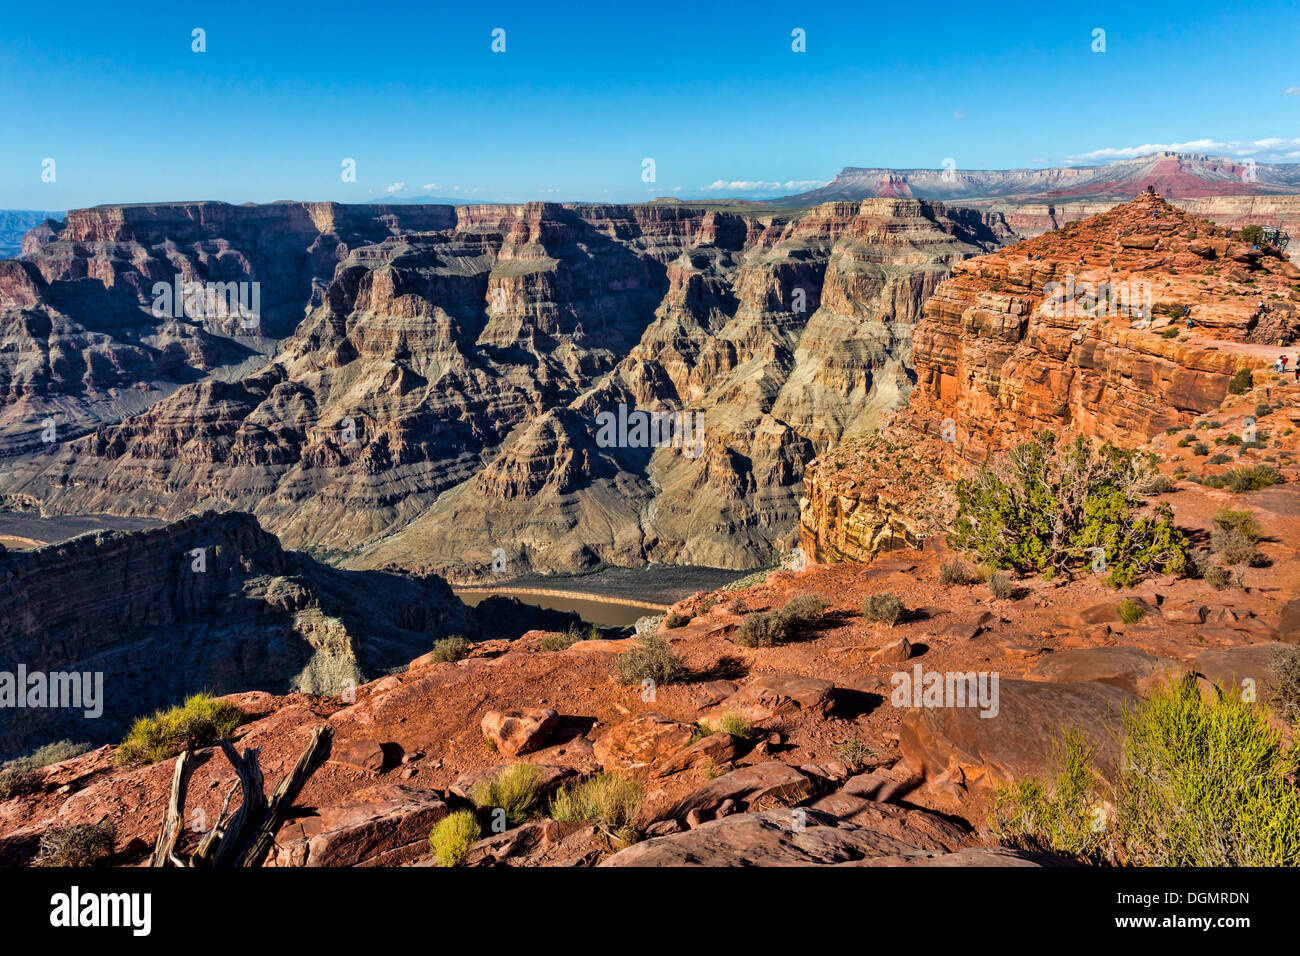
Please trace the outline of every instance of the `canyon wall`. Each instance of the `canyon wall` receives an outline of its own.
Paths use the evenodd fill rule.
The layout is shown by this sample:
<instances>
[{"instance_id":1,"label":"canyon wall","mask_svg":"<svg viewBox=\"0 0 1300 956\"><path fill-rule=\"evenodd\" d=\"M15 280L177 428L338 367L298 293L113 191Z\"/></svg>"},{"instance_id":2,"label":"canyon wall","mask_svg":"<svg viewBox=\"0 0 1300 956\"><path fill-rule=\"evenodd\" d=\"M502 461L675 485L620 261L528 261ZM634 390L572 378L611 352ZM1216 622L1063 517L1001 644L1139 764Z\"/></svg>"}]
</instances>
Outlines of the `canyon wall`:
<instances>
[{"instance_id":1,"label":"canyon wall","mask_svg":"<svg viewBox=\"0 0 1300 956\"><path fill-rule=\"evenodd\" d=\"M409 566L468 581L488 577L494 550L504 551L511 574L661 562L749 568L794 541L802 465L829 444L872 427L911 390L911 332L925 300L957 263L1012 238L999 217L912 199L825 204L797 217L748 215L681 204L622 206L531 204L455 208L455 224L351 248L273 361L240 378L208 376L123 422L12 463L0 486L9 503L53 512L100 512L177 518L196 508L251 511L290 547L312 546L354 567ZM692 429L687 446L642 440L634 431L607 441L599 422L606 416L657 414ZM129 227L153 240L177 227L160 213L141 222L69 217L68 231L113 237Z\"/></svg>"}]
</instances>

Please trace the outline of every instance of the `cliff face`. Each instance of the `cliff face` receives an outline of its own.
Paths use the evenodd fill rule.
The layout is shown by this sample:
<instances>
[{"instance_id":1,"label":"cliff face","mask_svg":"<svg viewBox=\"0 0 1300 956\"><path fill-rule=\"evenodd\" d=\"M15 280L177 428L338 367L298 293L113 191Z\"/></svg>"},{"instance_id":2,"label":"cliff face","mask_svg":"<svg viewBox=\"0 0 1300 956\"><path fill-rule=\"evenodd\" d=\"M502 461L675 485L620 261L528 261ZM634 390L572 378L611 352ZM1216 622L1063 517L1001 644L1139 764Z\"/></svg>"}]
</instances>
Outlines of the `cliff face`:
<instances>
[{"instance_id":1,"label":"cliff face","mask_svg":"<svg viewBox=\"0 0 1300 956\"><path fill-rule=\"evenodd\" d=\"M1064 436L1084 433L1131 448L1220 407L1237 370L1272 368L1280 343L1300 340L1300 269L1275 252L1233 239L1228 230L1180 210L1154 195L1146 195L1086 220L957 265L924 306L924 316L913 332L916 387L883 436L835 448L808 466L799 533L806 553L819 560L866 560L879 551L917 543L947 524L950 479L1043 428Z\"/></svg>"},{"instance_id":2,"label":"cliff face","mask_svg":"<svg viewBox=\"0 0 1300 956\"><path fill-rule=\"evenodd\" d=\"M999 218L912 200L827 204L795 219L760 218L676 205L457 207L455 225L349 250L308 316L269 365L232 382L213 378L185 387L139 416L17 466L0 491L48 510L179 516L195 506L252 511L291 546L312 545L348 553L354 566L411 565L467 579L485 573L495 548L505 551L510 573L656 561L743 567L768 559L774 542L789 541L798 517L796 493L804 462L832 442L870 428L910 390L909 340L923 301L956 264L1011 237ZM678 441L638 437L636 417L661 414ZM94 225L94 233L112 236L120 226L112 216ZM602 432L606 417L632 426ZM70 215L75 235L91 227Z\"/></svg>"},{"instance_id":3,"label":"cliff face","mask_svg":"<svg viewBox=\"0 0 1300 956\"><path fill-rule=\"evenodd\" d=\"M25 236L22 261L0 261L0 451L9 453L41 444L48 418L62 438L137 412L183 385L211 373L241 374L263 361L276 339L291 333L349 248L413 229L440 228L455 217L448 206L397 207L296 203L250 206L195 202L191 204L99 207L70 211L62 225L46 221ZM170 315L155 314L155 283L249 283L245 304L252 305L252 283L257 283L259 320L254 328L241 327L238 316L219 309L195 317L173 307Z\"/></svg>"},{"instance_id":4,"label":"cliff face","mask_svg":"<svg viewBox=\"0 0 1300 956\"><path fill-rule=\"evenodd\" d=\"M537 618L513 620L521 610L498 607L466 608L443 580L385 573L338 571L297 552L287 551L248 514L206 514L147 531L94 533L32 551L0 551L0 659L10 674L21 664L28 674L64 671L102 674L102 717L86 718L83 708L8 708L0 739L0 756L63 736L96 742L118 739L132 718L202 689L223 693L253 689L337 694L429 650L437 639L455 633L469 637L496 636L536 625L565 626L564 616L544 612Z\"/></svg>"}]
</instances>

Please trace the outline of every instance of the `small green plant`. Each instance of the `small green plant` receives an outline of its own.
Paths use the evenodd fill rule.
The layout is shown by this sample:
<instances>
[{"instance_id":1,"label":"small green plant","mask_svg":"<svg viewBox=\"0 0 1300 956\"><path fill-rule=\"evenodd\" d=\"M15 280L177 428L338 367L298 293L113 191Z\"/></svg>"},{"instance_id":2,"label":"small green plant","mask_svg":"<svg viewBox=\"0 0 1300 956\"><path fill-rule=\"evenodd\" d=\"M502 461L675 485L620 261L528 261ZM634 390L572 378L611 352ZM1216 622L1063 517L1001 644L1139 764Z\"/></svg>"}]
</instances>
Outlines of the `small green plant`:
<instances>
[{"instance_id":1,"label":"small green plant","mask_svg":"<svg viewBox=\"0 0 1300 956\"><path fill-rule=\"evenodd\" d=\"M36 770L81 755L90 749L90 744L76 743L69 740L64 740L42 746L29 755L6 762L0 769L0 800L6 800L32 791L37 784Z\"/></svg>"},{"instance_id":2,"label":"small green plant","mask_svg":"<svg viewBox=\"0 0 1300 956\"><path fill-rule=\"evenodd\" d=\"M435 662L444 663L459 661L467 655L469 646L467 641L462 636L451 636L435 642L431 655L431 660Z\"/></svg>"},{"instance_id":3,"label":"small green plant","mask_svg":"<svg viewBox=\"0 0 1300 956\"><path fill-rule=\"evenodd\" d=\"M1173 492L1176 490L1174 483L1167 477L1163 475L1155 475L1140 486L1140 493L1149 496Z\"/></svg>"},{"instance_id":4,"label":"small green plant","mask_svg":"<svg viewBox=\"0 0 1300 956\"><path fill-rule=\"evenodd\" d=\"M1251 371L1246 368L1241 368L1234 374L1229 383L1228 389L1231 394L1237 395L1244 394L1252 388L1253 384L1253 377Z\"/></svg>"},{"instance_id":5,"label":"small green plant","mask_svg":"<svg viewBox=\"0 0 1300 956\"><path fill-rule=\"evenodd\" d=\"M468 810L460 810L445 817L434 826L429 837L430 848L439 865L443 867L457 867L463 865L473 845L479 841L481 834L481 829L475 814Z\"/></svg>"},{"instance_id":6,"label":"small green plant","mask_svg":"<svg viewBox=\"0 0 1300 956\"><path fill-rule=\"evenodd\" d=\"M1096 780L1092 765L1094 749L1081 732L1069 729L1052 741L1052 762L1056 769L1056 777L1051 785L1032 778L999 787L994 791L990 815L990 827L995 839L1006 845L1037 852L1050 852L1098 863L1107 857L1109 833L1096 825L1103 804L1096 792Z\"/></svg>"},{"instance_id":7,"label":"small green plant","mask_svg":"<svg viewBox=\"0 0 1300 956\"><path fill-rule=\"evenodd\" d=\"M864 619L873 623L881 623L891 627L898 623L904 615L905 610L903 602L894 594L890 592L879 592L868 597L862 604L862 614Z\"/></svg>"},{"instance_id":8,"label":"small green plant","mask_svg":"<svg viewBox=\"0 0 1300 956\"><path fill-rule=\"evenodd\" d=\"M134 765L155 763L175 756L185 750L193 750L214 745L223 737L227 737L242 720L243 712L236 706L201 692L190 697L180 706L158 711L151 716L138 718L115 754L117 763Z\"/></svg>"},{"instance_id":9,"label":"small green plant","mask_svg":"<svg viewBox=\"0 0 1300 956\"><path fill-rule=\"evenodd\" d=\"M640 684L647 679L653 681L655 685L664 685L683 680L688 672L680 656L675 653L665 639L653 634L647 634L640 637L638 646L619 655L614 662L618 679L625 684Z\"/></svg>"},{"instance_id":10,"label":"small green plant","mask_svg":"<svg viewBox=\"0 0 1300 956\"><path fill-rule=\"evenodd\" d=\"M1258 420L1272 413L1275 409L1270 403L1260 403L1256 405L1254 412L1254 417Z\"/></svg>"},{"instance_id":11,"label":"small green plant","mask_svg":"<svg viewBox=\"0 0 1300 956\"><path fill-rule=\"evenodd\" d=\"M1250 511L1227 508L1222 508L1214 515L1210 543L1212 552L1221 560L1230 565L1257 566L1263 562L1263 557L1257 546L1261 536L1259 523Z\"/></svg>"},{"instance_id":12,"label":"small green plant","mask_svg":"<svg viewBox=\"0 0 1300 956\"><path fill-rule=\"evenodd\" d=\"M1197 456L1205 456L1209 454L1209 448L1208 444L1202 441L1197 441L1192 448L1193 454Z\"/></svg>"},{"instance_id":13,"label":"small green plant","mask_svg":"<svg viewBox=\"0 0 1300 956\"><path fill-rule=\"evenodd\" d=\"M469 794L470 800L481 810L499 809L504 811L507 821L513 826L521 824L536 814L540 808L543 788L543 778L540 769L535 765L527 763L515 763L474 785Z\"/></svg>"},{"instance_id":14,"label":"small green plant","mask_svg":"<svg viewBox=\"0 0 1300 956\"><path fill-rule=\"evenodd\" d=\"M115 825L110 821L106 820L99 823L78 824L65 827L51 827L42 834L35 864L44 867L77 868L91 867L111 861L115 837Z\"/></svg>"},{"instance_id":15,"label":"small green plant","mask_svg":"<svg viewBox=\"0 0 1300 956\"><path fill-rule=\"evenodd\" d=\"M1208 463L1214 465L1224 464L1230 461L1231 459L1229 455L1222 453L1217 453L1208 459Z\"/></svg>"},{"instance_id":16,"label":"small green plant","mask_svg":"<svg viewBox=\"0 0 1300 956\"><path fill-rule=\"evenodd\" d=\"M573 822L580 821L596 823L622 843L636 842L637 834L637 820L644 797L643 787L633 779L615 773L601 773L589 779L562 787L553 798L550 805L550 817L561 822Z\"/></svg>"},{"instance_id":17,"label":"small green plant","mask_svg":"<svg viewBox=\"0 0 1300 956\"><path fill-rule=\"evenodd\" d=\"M751 723L741 714L737 712L728 712L721 720L719 726L721 731L741 740L747 739L752 733Z\"/></svg>"},{"instance_id":18,"label":"small green plant","mask_svg":"<svg viewBox=\"0 0 1300 956\"><path fill-rule=\"evenodd\" d=\"M976 574L967 563L958 558L949 558L941 563L939 571L939 583L946 586L953 585L964 586L973 583L977 578Z\"/></svg>"},{"instance_id":19,"label":"small green plant","mask_svg":"<svg viewBox=\"0 0 1300 956\"><path fill-rule=\"evenodd\" d=\"M1147 612L1143 606L1130 598L1126 598L1117 605L1118 612L1122 621L1127 624L1134 624L1143 619Z\"/></svg>"},{"instance_id":20,"label":"small green plant","mask_svg":"<svg viewBox=\"0 0 1300 956\"><path fill-rule=\"evenodd\" d=\"M860 739L854 738L841 743L837 749L837 758L846 768L851 776L860 774L875 762L877 757L876 751Z\"/></svg>"},{"instance_id":21,"label":"small green plant","mask_svg":"<svg viewBox=\"0 0 1300 956\"><path fill-rule=\"evenodd\" d=\"M735 635L735 641L743 646L754 648L775 646L786 643L818 620L825 611L826 604L822 599L809 595L802 595L790 600L781 610L749 614L743 620Z\"/></svg>"},{"instance_id":22,"label":"small green plant","mask_svg":"<svg viewBox=\"0 0 1300 956\"><path fill-rule=\"evenodd\" d=\"M690 622L691 618L687 615L675 612L671 612L666 617L664 621L664 627L667 629L675 629L683 627Z\"/></svg>"},{"instance_id":23,"label":"small green plant","mask_svg":"<svg viewBox=\"0 0 1300 956\"><path fill-rule=\"evenodd\" d=\"M1180 333L1179 329L1175 327L1170 327L1163 330L1160 334L1163 339L1172 339L1177 338Z\"/></svg>"}]
</instances>

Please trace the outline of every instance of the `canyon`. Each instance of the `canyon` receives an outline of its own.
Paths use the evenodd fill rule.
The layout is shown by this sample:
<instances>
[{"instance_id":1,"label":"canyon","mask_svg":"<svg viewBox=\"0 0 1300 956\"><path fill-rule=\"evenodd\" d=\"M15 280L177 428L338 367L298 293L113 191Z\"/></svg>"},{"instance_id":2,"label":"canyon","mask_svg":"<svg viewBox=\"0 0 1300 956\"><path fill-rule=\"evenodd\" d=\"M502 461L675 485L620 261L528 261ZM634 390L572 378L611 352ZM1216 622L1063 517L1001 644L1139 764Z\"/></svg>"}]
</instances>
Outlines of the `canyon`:
<instances>
[{"instance_id":1,"label":"canyon","mask_svg":"<svg viewBox=\"0 0 1300 956\"><path fill-rule=\"evenodd\" d=\"M741 213L684 204L358 207L328 205L116 207L73 211L58 234L44 236L0 278L10 350L9 414L25 419L107 393L125 377L170 378L147 407L116 423L97 423L93 412L59 425L78 436L11 457L0 472L0 495L11 507L177 519L196 509L247 511L284 542L352 568L402 567L465 582L490 580L492 554L503 550L511 575L657 563L750 569L793 545L803 464L835 441L871 428L911 390L910 339L923 303L957 263L1013 239L1000 217L916 200L880 199L820 206L798 215ZM155 279L274 279L263 292L265 332L291 332L269 357L256 358L230 327L141 319ZM146 327L139 344L121 331L104 333L105 363L65 369L60 354L86 354L77 325L56 322L55 309L70 286L114 298ZM601 446L596 422L621 407L658 414L686 413L701 424L702 447Z\"/></svg>"}]
</instances>

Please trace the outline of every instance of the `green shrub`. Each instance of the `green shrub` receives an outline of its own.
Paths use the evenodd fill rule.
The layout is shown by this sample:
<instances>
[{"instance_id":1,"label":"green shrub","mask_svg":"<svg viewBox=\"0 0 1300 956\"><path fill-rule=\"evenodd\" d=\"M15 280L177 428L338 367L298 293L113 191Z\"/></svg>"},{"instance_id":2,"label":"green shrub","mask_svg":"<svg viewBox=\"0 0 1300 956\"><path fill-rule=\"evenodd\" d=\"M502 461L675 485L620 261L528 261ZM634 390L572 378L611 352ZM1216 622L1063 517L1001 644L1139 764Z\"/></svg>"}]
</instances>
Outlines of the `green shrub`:
<instances>
[{"instance_id":1,"label":"green shrub","mask_svg":"<svg viewBox=\"0 0 1300 956\"><path fill-rule=\"evenodd\" d=\"M988 578L988 585L994 598L1002 600L1009 599L1014 595L1015 587L1010 574L1004 571L996 571Z\"/></svg>"},{"instance_id":2,"label":"green shrub","mask_svg":"<svg viewBox=\"0 0 1300 956\"><path fill-rule=\"evenodd\" d=\"M1194 436L1188 435L1183 435L1177 443L1177 447L1187 447L1194 440Z\"/></svg>"},{"instance_id":3,"label":"green shrub","mask_svg":"<svg viewBox=\"0 0 1300 956\"><path fill-rule=\"evenodd\" d=\"M516 763L474 785L469 794L470 800L481 810L499 809L504 811L507 821L513 826L523 823L538 812L543 794L543 774L536 765L528 763Z\"/></svg>"},{"instance_id":4,"label":"green shrub","mask_svg":"<svg viewBox=\"0 0 1300 956\"><path fill-rule=\"evenodd\" d=\"M869 622L886 624L891 627L904 617L905 608L903 603L897 596L890 592L879 592L868 597L862 604L862 615Z\"/></svg>"},{"instance_id":5,"label":"green shrub","mask_svg":"<svg viewBox=\"0 0 1300 956\"><path fill-rule=\"evenodd\" d=\"M981 469L974 479L957 482L958 513L949 543L996 567L1024 572L1078 572L1091 565L1099 549L1105 556L1108 583L1125 587L1151 572L1185 574L1190 564L1186 537L1174 526L1172 510L1166 502L1141 515L1140 487L1155 474L1151 459L1106 443L1098 446L1081 437L1059 449L1051 432L1040 432L1034 439Z\"/></svg>"},{"instance_id":6,"label":"green shrub","mask_svg":"<svg viewBox=\"0 0 1300 956\"><path fill-rule=\"evenodd\" d=\"M941 585L957 585L962 586L972 584L977 578L975 573L967 563L957 558L951 558L942 562L939 571L939 581Z\"/></svg>"},{"instance_id":7,"label":"green shrub","mask_svg":"<svg viewBox=\"0 0 1300 956\"><path fill-rule=\"evenodd\" d=\"M1256 405L1254 412L1254 417L1258 420L1270 414L1274 411L1274 407L1270 404L1266 403L1260 403Z\"/></svg>"},{"instance_id":8,"label":"green shrub","mask_svg":"<svg viewBox=\"0 0 1300 956\"><path fill-rule=\"evenodd\" d=\"M1231 576L1229 572L1216 564L1212 553L1204 549L1195 551L1192 558L1195 574L1204 580L1217 590L1224 590L1231 582Z\"/></svg>"},{"instance_id":9,"label":"green shrub","mask_svg":"<svg viewBox=\"0 0 1300 956\"><path fill-rule=\"evenodd\" d=\"M1253 384L1253 377L1250 369L1242 368L1235 373L1229 383L1228 389L1231 394L1237 395L1244 394L1252 388Z\"/></svg>"},{"instance_id":10,"label":"green shrub","mask_svg":"<svg viewBox=\"0 0 1300 956\"><path fill-rule=\"evenodd\" d=\"M1204 441L1198 441L1193 446L1193 454L1197 456L1205 456L1209 454L1209 446Z\"/></svg>"},{"instance_id":11,"label":"green shrub","mask_svg":"<svg viewBox=\"0 0 1300 956\"><path fill-rule=\"evenodd\" d=\"M1285 646L1277 650L1271 663L1271 672L1273 687L1271 702L1282 716L1289 721L1300 721L1300 646Z\"/></svg>"},{"instance_id":12,"label":"green shrub","mask_svg":"<svg viewBox=\"0 0 1300 956\"><path fill-rule=\"evenodd\" d=\"M1096 793L1096 780L1092 765L1093 749L1081 732L1068 730L1052 743L1052 762L1057 774L1052 785L1032 779L998 787L994 792L990 814L990 828L994 837L1002 844L1036 852L1049 852L1095 862L1105 859L1109 853L1109 833L1097 822L1105 820L1102 802Z\"/></svg>"},{"instance_id":13,"label":"green shrub","mask_svg":"<svg viewBox=\"0 0 1300 956\"><path fill-rule=\"evenodd\" d=\"M816 622L825 612L827 605L825 601L818 597L810 595L801 595L791 599L779 613L790 629L791 633L807 628Z\"/></svg>"},{"instance_id":14,"label":"green shrub","mask_svg":"<svg viewBox=\"0 0 1300 956\"><path fill-rule=\"evenodd\" d=\"M1153 692L1144 704L1125 713L1122 770L1116 798L1116 837L1125 863L1154 866L1259 866L1300 865L1300 791L1287 777L1296 771L1300 750L1287 746L1263 714L1231 692L1206 699L1191 676Z\"/></svg>"},{"instance_id":15,"label":"green shrub","mask_svg":"<svg viewBox=\"0 0 1300 956\"><path fill-rule=\"evenodd\" d=\"M1285 480L1282 475L1275 467L1264 464L1250 466L1244 466L1225 472L1222 476L1227 486L1235 493L1244 493L1281 483Z\"/></svg>"},{"instance_id":16,"label":"green shrub","mask_svg":"<svg viewBox=\"0 0 1300 956\"><path fill-rule=\"evenodd\" d=\"M1146 614L1145 608L1140 604L1132 599L1126 598L1117 605L1117 609L1121 619L1124 623L1133 624L1141 620Z\"/></svg>"},{"instance_id":17,"label":"green shrub","mask_svg":"<svg viewBox=\"0 0 1300 956\"><path fill-rule=\"evenodd\" d=\"M1165 339L1172 339L1178 337L1180 330L1175 327L1168 327L1161 332L1161 337Z\"/></svg>"},{"instance_id":18,"label":"green shrub","mask_svg":"<svg viewBox=\"0 0 1300 956\"><path fill-rule=\"evenodd\" d=\"M89 867L110 861L112 857L116 826L110 821L106 820L95 824L79 824L66 827L51 827L44 832L40 839L36 865L44 867L76 868Z\"/></svg>"},{"instance_id":19,"label":"green shrub","mask_svg":"<svg viewBox=\"0 0 1300 956\"><path fill-rule=\"evenodd\" d=\"M466 657L469 647L468 643L462 636L452 636L436 641L431 653L431 661L445 663L458 661Z\"/></svg>"},{"instance_id":20,"label":"green shrub","mask_svg":"<svg viewBox=\"0 0 1300 956\"><path fill-rule=\"evenodd\" d=\"M481 836L480 825L474 813L468 810L460 810L445 817L434 826L430 834L429 840L431 851L441 867L455 867L463 865L473 845L478 842Z\"/></svg>"},{"instance_id":21,"label":"green shrub","mask_svg":"<svg viewBox=\"0 0 1300 956\"><path fill-rule=\"evenodd\" d=\"M671 611L665 618L664 623L664 627L668 629L675 629L683 627L691 621L690 616Z\"/></svg>"},{"instance_id":22,"label":"green shrub","mask_svg":"<svg viewBox=\"0 0 1300 956\"><path fill-rule=\"evenodd\" d=\"M644 797L643 787L633 779L615 773L601 773L589 779L562 787L553 798L550 805L550 817L561 822L596 822L615 834L624 842L633 842L636 836L636 823Z\"/></svg>"},{"instance_id":23,"label":"green shrub","mask_svg":"<svg viewBox=\"0 0 1300 956\"><path fill-rule=\"evenodd\" d=\"M151 716L138 718L115 754L116 762L124 764L151 764L175 756L185 750L193 750L214 745L222 738L228 736L244 717L243 712L236 706L201 692L190 697L180 706L158 711Z\"/></svg>"},{"instance_id":24,"label":"green shrub","mask_svg":"<svg viewBox=\"0 0 1300 956\"><path fill-rule=\"evenodd\" d=\"M1231 460L1227 454L1221 453L1217 453L1208 459L1208 463L1213 465L1224 464Z\"/></svg>"},{"instance_id":25,"label":"green shrub","mask_svg":"<svg viewBox=\"0 0 1300 956\"><path fill-rule=\"evenodd\" d=\"M688 672L681 658L671 648L667 641L657 635L647 634L640 637L640 645L616 657L615 666L618 679L625 684L639 684L648 679L659 685L665 685L684 679Z\"/></svg>"},{"instance_id":26,"label":"green shrub","mask_svg":"<svg viewBox=\"0 0 1300 956\"><path fill-rule=\"evenodd\" d=\"M8 800L31 792L36 788L38 777L27 763L20 759L7 763L0 771L0 801Z\"/></svg>"},{"instance_id":27,"label":"green shrub","mask_svg":"<svg viewBox=\"0 0 1300 956\"><path fill-rule=\"evenodd\" d=\"M1140 493L1148 496L1169 493L1176 490L1174 483L1166 476L1157 474L1146 481L1140 486Z\"/></svg>"},{"instance_id":28,"label":"green shrub","mask_svg":"<svg viewBox=\"0 0 1300 956\"><path fill-rule=\"evenodd\" d=\"M1214 516L1210 544L1215 555L1230 565L1258 565L1263 559L1257 547L1261 534L1261 529L1253 513L1247 510L1225 508L1220 509Z\"/></svg>"},{"instance_id":29,"label":"green shrub","mask_svg":"<svg viewBox=\"0 0 1300 956\"><path fill-rule=\"evenodd\" d=\"M721 720L719 726L721 731L741 740L747 739L752 734L752 728L749 722L742 714L735 712L728 712Z\"/></svg>"}]
</instances>

